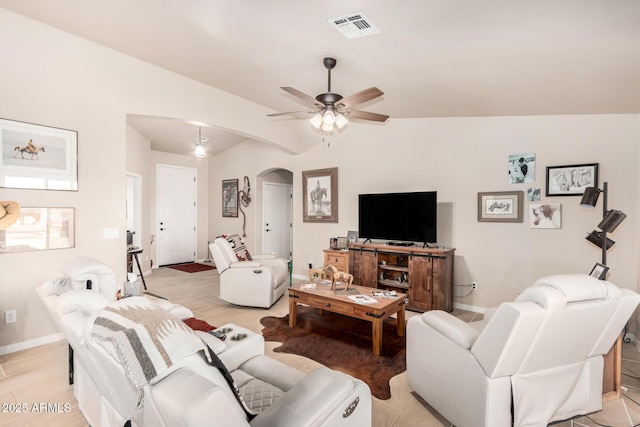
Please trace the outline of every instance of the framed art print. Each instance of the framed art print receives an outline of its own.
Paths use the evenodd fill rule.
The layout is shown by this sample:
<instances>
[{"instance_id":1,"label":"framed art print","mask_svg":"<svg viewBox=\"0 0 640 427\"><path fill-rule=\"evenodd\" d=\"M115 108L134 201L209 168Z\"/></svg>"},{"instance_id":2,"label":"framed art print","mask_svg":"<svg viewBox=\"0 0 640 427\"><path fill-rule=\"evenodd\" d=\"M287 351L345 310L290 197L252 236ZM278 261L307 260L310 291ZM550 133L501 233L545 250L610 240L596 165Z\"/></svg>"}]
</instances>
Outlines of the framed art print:
<instances>
[{"instance_id":1,"label":"framed art print","mask_svg":"<svg viewBox=\"0 0 640 427\"><path fill-rule=\"evenodd\" d=\"M512 192L510 191L505 191L501 192L479 192L478 195L477 218L478 222L523 222L523 205L524 191L518 191Z\"/></svg>"},{"instance_id":2,"label":"framed art print","mask_svg":"<svg viewBox=\"0 0 640 427\"><path fill-rule=\"evenodd\" d=\"M338 223L338 168L329 168L302 172L303 198L303 222L317 222Z\"/></svg>"},{"instance_id":3,"label":"framed art print","mask_svg":"<svg viewBox=\"0 0 640 427\"><path fill-rule=\"evenodd\" d=\"M229 179L222 181L222 217L238 217L238 179Z\"/></svg>"},{"instance_id":4,"label":"framed art print","mask_svg":"<svg viewBox=\"0 0 640 427\"><path fill-rule=\"evenodd\" d=\"M4 119L0 119L0 187L9 188L52 190L77 191L78 187L77 178L77 135L76 131Z\"/></svg>"},{"instance_id":5,"label":"framed art print","mask_svg":"<svg viewBox=\"0 0 640 427\"><path fill-rule=\"evenodd\" d=\"M530 228L536 228L540 229L544 228L549 229L557 229L561 228L561 204L557 203L548 203L544 204L536 203L531 203L529 206L529 220Z\"/></svg>"},{"instance_id":6,"label":"framed art print","mask_svg":"<svg viewBox=\"0 0 640 427\"><path fill-rule=\"evenodd\" d=\"M608 272L609 268L605 265L600 263L596 263L592 269L590 273L590 276L594 277L600 280L605 280L607 272Z\"/></svg>"},{"instance_id":7,"label":"framed art print","mask_svg":"<svg viewBox=\"0 0 640 427\"><path fill-rule=\"evenodd\" d=\"M8 228L0 232L0 253L32 251L73 248L75 245L74 208L67 208L51 207L47 208L31 207L21 207L18 221Z\"/></svg>"},{"instance_id":8,"label":"framed art print","mask_svg":"<svg viewBox=\"0 0 640 427\"><path fill-rule=\"evenodd\" d=\"M550 166L546 168L546 196L582 196L586 187L598 187L598 163L591 164L564 165L562 166Z\"/></svg>"}]
</instances>

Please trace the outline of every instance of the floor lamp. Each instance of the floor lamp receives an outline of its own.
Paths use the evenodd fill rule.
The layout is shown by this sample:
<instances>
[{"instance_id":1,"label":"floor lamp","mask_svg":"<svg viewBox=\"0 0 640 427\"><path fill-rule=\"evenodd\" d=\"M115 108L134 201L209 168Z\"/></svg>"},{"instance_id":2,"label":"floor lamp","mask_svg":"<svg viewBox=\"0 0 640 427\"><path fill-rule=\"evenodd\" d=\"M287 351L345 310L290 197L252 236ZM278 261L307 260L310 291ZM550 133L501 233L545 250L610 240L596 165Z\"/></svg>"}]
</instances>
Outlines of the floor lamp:
<instances>
[{"instance_id":1,"label":"floor lamp","mask_svg":"<svg viewBox=\"0 0 640 427\"><path fill-rule=\"evenodd\" d=\"M613 232L627 216L619 210L608 210L607 202L608 192L608 183L604 181L602 190L591 186L585 189L581 202L581 207L591 208L595 208L600 193L603 193L603 218L597 227L602 231L594 230L587 235L586 239L602 249L602 264L606 267L606 260L607 250L616 243L613 240L607 237L607 233ZM621 372L619 368L621 362L622 342L631 342L626 336L628 329L628 324L626 324L623 332L614 345L610 353L612 357L605 357L605 378L608 371L613 379L613 390L605 394L614 398L619 398L621 394Z\"/></svg>"},{"instance_id":2,"label":"floor lamp","mask_svg":"<svg viewBox=\"0 0 640 427\"><path fill-rule=\"evenodd\" d=\"M597 227L601 231L594 230L587 235L586 239L602 249L602 264L606 266L606 258L607 250L615 244L615 241L607 237L607 233L613 232L626 218L626 214L618 210L608 210L608 183L604 181L602 190L595 187L589 187L585 189L581 202L581 207L591 208L595 208L601 192L603 195L603 218Z\"/></svg>"}]
</instances>

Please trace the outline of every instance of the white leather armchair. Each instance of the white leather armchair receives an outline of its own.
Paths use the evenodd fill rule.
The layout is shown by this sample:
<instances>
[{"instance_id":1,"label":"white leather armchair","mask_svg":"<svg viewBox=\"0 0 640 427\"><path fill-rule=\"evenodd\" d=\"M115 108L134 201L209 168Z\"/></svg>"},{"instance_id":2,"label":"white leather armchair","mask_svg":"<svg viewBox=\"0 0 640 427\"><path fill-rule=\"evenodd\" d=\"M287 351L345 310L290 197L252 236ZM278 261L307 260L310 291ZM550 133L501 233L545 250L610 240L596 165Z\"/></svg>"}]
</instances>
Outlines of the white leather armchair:
<instances>
[{"instance_id":1,"label":"white leather armchair","mask_svg":"<svg viewBox=\"0 0 640 427\"><path fill-rule=\"evenodd\" d=\"M75 370L74 393L80 409L91 426L98 427L124 426L130 420L132 426L166 427L235 426L249 427L348 426L371 426L371 393L365 382L323 367L307 374L264 355L264 340L262 336L234 325L234 333L244 333L248 337L242 341L229 339L222 341L204 332L195 332L219 357L230 372L244 399L258 415L250 421L234 397L233 392L218 370L207 362L204 351L184 355L141 389L135 386L122 364L122 353L112 341L95 334L96 317L110 317L115 310L127 310L138 307L158 313L129 319L122 327L132 328L131 323L142 323L149 317L152 321L144 330L156 330L159 318L180 322L171 312L183 313L186 308L164 301L150 300L145 297L133 297L112 301L110 286L94 286L87 290L80 277L89 271L96 273L95 277L109 275L108 266L91 259L74 259L64 270L75 278L49 282L38 288L38 292L72 347ZM176 349L184 348L183 343L172 338L165 339L157 338ZM160 334L168 334L169 328Z\"/></svg>"},{"instance_id":2,"label":"white leather armchair","mask_svg":"<svg viewBox=\"0 0 640 427\"><path fill-rule=\"evenodd\" d=\"M288 265L286 260L272 255L257 255L248 260L239 261L237 256L227 239L220 237L214 240L209 246L213 258L220 277L220 298L233 304L245 306L269 308L284 294L287 288L288 276Z\"/></svg>"},{"instance_id":3,"label":"white leather armchair","mask_svg":"<svg viewBox=\"0 0 640 427\"><path fill-rule=\"evenodd\" d=\"M513 302L503 303L482 321L466 323L443 311L433 311L411 318L407 325L407 376L410 387L442 415L458 427L545 426L552 422L602 409L603 356L612 346L640 301L640 295L586 275L560 275L540 278Z\"/></svg>"}]
</instances>

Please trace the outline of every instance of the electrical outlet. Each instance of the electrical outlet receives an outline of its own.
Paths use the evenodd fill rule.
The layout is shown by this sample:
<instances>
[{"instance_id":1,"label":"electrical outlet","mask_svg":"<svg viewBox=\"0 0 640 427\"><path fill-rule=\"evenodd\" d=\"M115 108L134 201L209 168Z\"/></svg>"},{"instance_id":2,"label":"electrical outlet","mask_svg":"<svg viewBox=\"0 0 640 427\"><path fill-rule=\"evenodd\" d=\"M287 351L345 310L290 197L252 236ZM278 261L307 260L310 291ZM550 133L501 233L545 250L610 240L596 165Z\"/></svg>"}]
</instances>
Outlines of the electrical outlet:
<instances>
[{"instance_id":1,"label":"electrical outlet","mask_svg":"<svg viewBox=\"0 0 640 427\"><path fill-rule=\"evenodd\" d=\"M473 291L477 290L478 286L477 281L476 283L475 281L471 283L471 288Z\"/></svg>"},{"instance_id":2,"label":"electrical outlet","mask_svg":"<svg viewBox=\"0 0 640 427\"><path fill-rule=\"evenodd\" d=\"M15 310L8 310L6 311L5 312L5 324L14 323L17 321L17 311Z\"/></svg>"}]
</instances>

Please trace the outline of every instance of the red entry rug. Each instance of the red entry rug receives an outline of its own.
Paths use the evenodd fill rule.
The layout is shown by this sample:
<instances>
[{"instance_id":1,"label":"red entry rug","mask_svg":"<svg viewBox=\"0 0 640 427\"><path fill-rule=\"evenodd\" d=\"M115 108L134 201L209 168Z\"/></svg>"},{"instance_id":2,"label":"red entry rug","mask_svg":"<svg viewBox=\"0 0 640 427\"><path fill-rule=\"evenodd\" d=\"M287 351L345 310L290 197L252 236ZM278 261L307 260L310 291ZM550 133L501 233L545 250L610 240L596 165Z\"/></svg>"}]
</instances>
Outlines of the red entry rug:
<instances>
[{"instance_id":1,"label":"red entry rug","mask_svg":"<svg viewBox=\"0 0 640 427\"><path fill-rule=\"evenodd\" d=\"M405 338L397 336L396 319L391 318L384 321L382 350L380 356L374 356L372 352L372 323L325 311L321 316L314 307L298 306L297 323L292 329L288 324L289 315L281 318L271 316L263 317L260 321L264 328L262 332L265 340L282 342L282 345L274 349L275 352L288 353L305 356L330 368L346 373L367 383L375 397L384 400L391 398L389 381L392 377L406 370L406 361Z\"/></svg>"},{"instance_id":2,"label":"red entry rug","mask_svg":"<svg viewBox=\"0 0 640 427\"><path fill-rule=\"evenodd\" d=\"M191 273L205 271L215 269L215 266L198 263L187 263L185 264L172 265L168 267L184 272Z\"/></svg>"}]
</instances>

